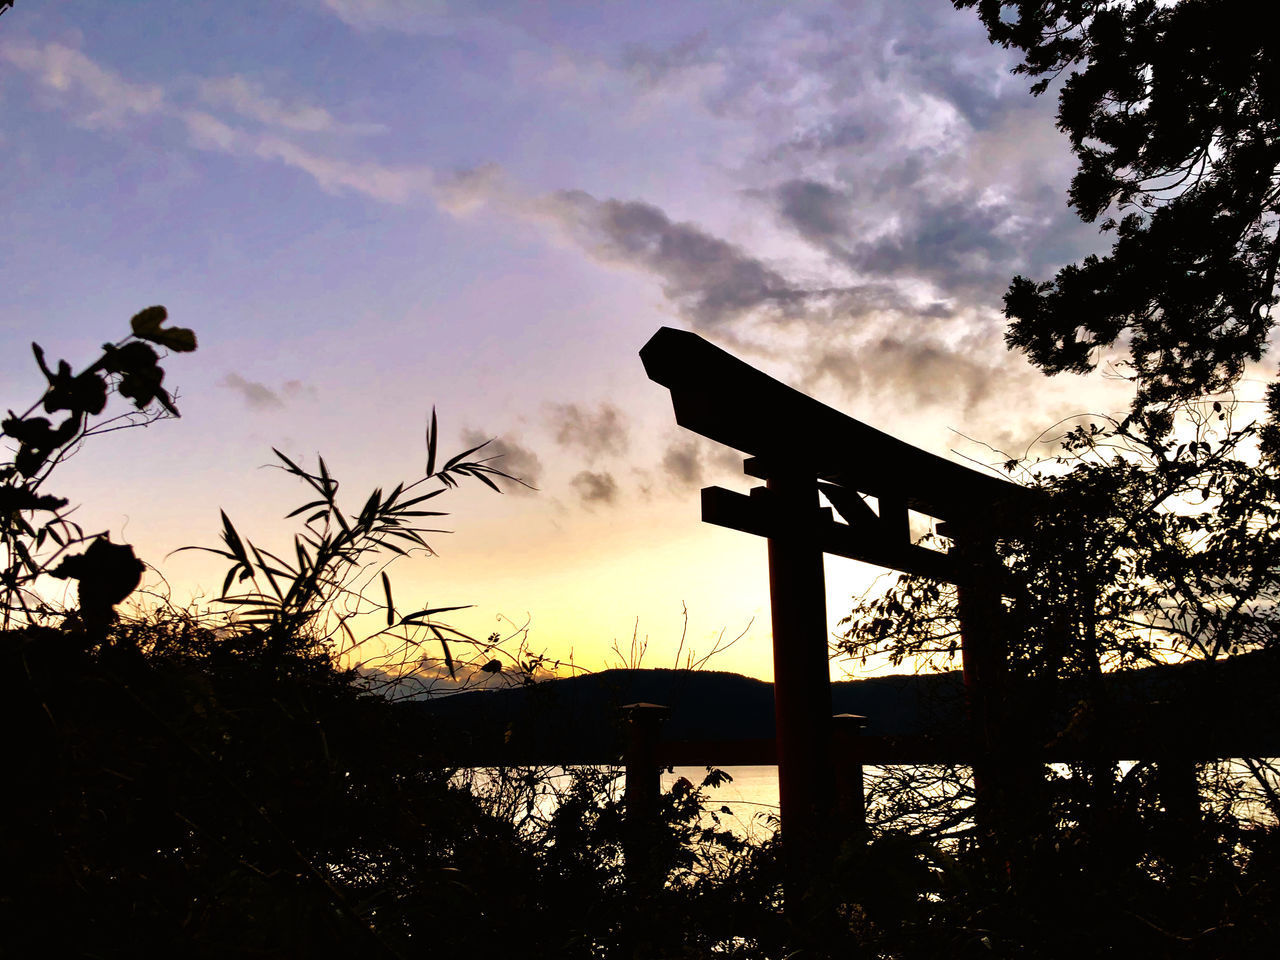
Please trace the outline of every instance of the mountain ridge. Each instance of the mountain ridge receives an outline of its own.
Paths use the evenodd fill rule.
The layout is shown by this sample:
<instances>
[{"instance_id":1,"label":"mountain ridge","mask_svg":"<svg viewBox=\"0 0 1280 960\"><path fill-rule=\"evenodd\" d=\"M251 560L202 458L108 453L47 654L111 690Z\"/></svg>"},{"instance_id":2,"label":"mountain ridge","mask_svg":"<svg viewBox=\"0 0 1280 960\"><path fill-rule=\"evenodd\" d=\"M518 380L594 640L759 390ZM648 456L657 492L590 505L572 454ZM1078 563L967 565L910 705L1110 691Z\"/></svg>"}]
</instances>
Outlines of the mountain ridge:
<instances>
[{"instance_id":1,"label":"mountain ridge","mask_svg":"<svg viewBox=\"0 0 1280 960\"><path fill-rule=\"evenodd\" d=\"M617 749L623 741L622 705L638 702L658 703L671 709L662 729L663 740L765 739L774 737L773 683L723 671L615 668L601 672L508 687L402 702L399 706L417 722L430 723L448 742L488 749L503 747L594 752ZM1129 722L1209 724L1222 731L1248 724L1274 724L1280 709L1280 656L1267 652L1241 655L1224 661L1155 666L1103 675L1108 696ZM851 713L867 716L867 735L905 736L956 732L966 726L963 679L959 670L941 673L903 674L831 682L832 714ZM1026 701L1051 712L1050 721L1062 730L1085 691L1078 681L1063 681L1048 697L1029 696Z\"/></svg>"}]
</instances>

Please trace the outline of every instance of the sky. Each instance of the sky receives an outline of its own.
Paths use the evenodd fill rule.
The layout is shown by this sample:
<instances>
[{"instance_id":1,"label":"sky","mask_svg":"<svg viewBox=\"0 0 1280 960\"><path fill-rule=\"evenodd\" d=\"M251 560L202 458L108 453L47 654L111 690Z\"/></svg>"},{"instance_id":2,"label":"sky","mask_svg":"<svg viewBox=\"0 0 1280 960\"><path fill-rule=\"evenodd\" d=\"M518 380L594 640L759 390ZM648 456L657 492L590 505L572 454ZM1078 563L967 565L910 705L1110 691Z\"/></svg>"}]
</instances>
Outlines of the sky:
<instances>
[{"instance_id":1,"label":"sky","mask_svg":"<svg viewBox=\"0 0 1280 960\"><path fill-rule=\"evenodd\" d=\"M224 568L217 558L176 548L217 542L220 509L262 547L285 549L305 491L269 465L273 446L308 465L321 453L357 509L370 489L422 476L425 422L436 408L445 452L491 438L499 466L536 486L496 495L478 486L439 498L449 532L430 538L438 556L407 559L391 569L400 606L474 604L453 621L477 635L521 629L531 649L593 670L628 659L633 634L648 645L644 666L673 666L676 655L742 636L707 666L771 678L765 542L699 522L698 488L713 483L746 492L740 455L678 429L666 390L646 380L637 351L661 325L691 330L862 421L940 454L983 465L1050 449L1034 442L1064 416L1124 409L1129 391L1112 376L1046 378L1004 347L1000 296L1015 273L1042 279L1105 244L1065 203L1074 159L1054 124L1055 96L1031 97L1008 52L990 46L975 15L940 0L853 2L450 3L445 0L188 0L22 0L0 19L0 150L6 175L0 198L0 406L25 410L43 388L28 343L81 367L143 307L157 302L200 337L199 351L166 361L182 419L98 438L62 467L52 489L81 505L75 519L133 545L175 602L216 597ZM829 559L828 614L832 627L882 571Z\"/></svg>"}]
</instances>

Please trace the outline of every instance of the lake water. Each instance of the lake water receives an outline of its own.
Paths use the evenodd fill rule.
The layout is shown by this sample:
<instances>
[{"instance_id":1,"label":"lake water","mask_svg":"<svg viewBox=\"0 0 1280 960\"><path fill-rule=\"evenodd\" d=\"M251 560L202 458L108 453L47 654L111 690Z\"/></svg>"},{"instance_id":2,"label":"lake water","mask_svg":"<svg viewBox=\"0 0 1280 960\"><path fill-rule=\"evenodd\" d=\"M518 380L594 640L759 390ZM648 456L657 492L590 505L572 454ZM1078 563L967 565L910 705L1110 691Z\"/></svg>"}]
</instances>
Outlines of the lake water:
<instances>
[{"instance_id":1,"label":"lake water","mask_svg":"<svg viewBox=\"0 0 1280 960\"><path fill-rule=\"evenodd\" d=\"M727 766L717 768L730 775L733 779L714 788L707 788L708 808L716 812L721 824L740 836L759 838L768 837L774 830L779 808L778 772L776 766ZM664 791L670 790L673 784L683 777L696 786L700 785L707 772L705 767L675 767L673 772L663 772L661 784ZM724 813L721 807L726 807L732 812Z\"/></svg>"},{"instance_id":2,"label":"lake water","mask_svg":"<svg viewBox=\"0 0 1280 960\"><path fill-rule=\"evenodd\" d=\"M739 836L763 839L774 833L779 809L778 775L776 766L728 766L717 767L733 779L714 788L706 788L708 810L714 810L721 826L730 829ZM568 782L567 774L558 768L544 768L539 777L551 782L553 788L543 793L534 801L542 816L548 815L555 806L555 793ZM697 787L707 775L707 768L698 766L677 766L670 772L664 771L661 776L661 789L667 792L682 777ZM490 771L475 769L469 775L477 777L476 786L482 794L487 792L485 782L489 779ZM619 766L613 788L620 798L623 787L623 771ZM730 812L722 812L727 807Z\"/></svg>"}]
</instances>

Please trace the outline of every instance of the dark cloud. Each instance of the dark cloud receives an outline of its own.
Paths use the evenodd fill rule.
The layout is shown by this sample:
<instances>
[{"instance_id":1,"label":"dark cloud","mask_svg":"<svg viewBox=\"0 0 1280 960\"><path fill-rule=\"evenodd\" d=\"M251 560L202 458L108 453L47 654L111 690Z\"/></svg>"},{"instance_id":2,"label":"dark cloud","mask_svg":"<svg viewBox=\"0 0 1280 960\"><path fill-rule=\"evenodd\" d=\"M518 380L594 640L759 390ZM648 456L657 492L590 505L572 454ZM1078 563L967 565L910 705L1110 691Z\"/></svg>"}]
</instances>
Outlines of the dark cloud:
<instances>
[{"instance_id":1,"label":"dark cloud","mask_svg":"<svg viewBox=\"0 0 1280 960\"><path fill-rule=\"evenodd\" d=\"M695 437L683 436L668 444L661 461L661 469L671 486L679 489L698 488L709 482L714 475L741 475L742 455L727 447Z\"/></svg>"},{"instance_id":2,"label":"dark cloud","mask_svg":"<svg viewBox=\"0 0 1280 960\"><path fill-rule=\"evenodd\" d=\"M557 442L564 447L580 449L585 452L590 461L602 455L622 455L629 447L629 428L626 415L614 405L604 402L592 410L576 404L556 404L549 409L548 418Z\"/></svg>"},{"instance_id":3,"label":"dark cloud","mask_svg":"<svg viewBox=\"0 0 1280 960\"><path fill-rule=\"evenodd\" d=\"M778 271L736 245L715 236L694 224L675 222L656 206L636 201L600 200L578 190L543 198L544 209L561 221L583 247L600 260L646 271L661 281L665 296L692 326L732 338L734 324L761 317L774 321L808 321L855 320L873 311L919 311L922 307L892 283L876 282L823 286L791 282ZM824 198L816 194L805 199L809 215L818 219ZM937 316L945 312L936 300L926 305ZM828 216L830 230L836 230L839 220Z\"/></svg>"},{"instance_id":4,"label":"dark cloud","mask_svg":"<svg viewBox=\"0 0 1280 960\"><path fill-rule=\"evenodd\" d=\"M900 407L915 408L934 404L971 414L994 394L1002 393L1023 379L998 351L944 344L925 336L907 339L886 334L863 344L834 346L816 352L809 364L803 389L811 389L820 380L828 378L842 385L846 392L856 395L894 397Z\"/></svg>"},{"instance_id":5,"label":"dark cloud","mask_svg":"<svg viewBox=\"0 0 1280 960\"><path fill-rule=\"evenodd\" d=\"M466 429L462 436L463 444L468 448L490 441L477 455L483 458L494 458L489 465L524 482L523 484L507 483L502 484L504 490L520 494L531 494L539 484L543 469L540 459L533 451L519 443L516 438L509 436L493 436L478 430Z\"/></svg>"},{"instance_id":6,"label":"dark cloud","mask_svg":"<svg viewBox=\"0 0 1280 960\"><path fill-rule=\"evenodd\" d=\"M250 408L260 410L280 408L285 405L280 395L264 384L259 382L248 380L236 373L228 373L219 384L236 391Z\"/></svg>"},{"instance_id":7,"label":"dark cloud","mask_svg":"<svg viewBox=\"0 0 1280 960\"><path fill-rule=\"evenodd\" d=\"M759 310L788 315L800 314L807 300L822 293L791 285L781 274L737 246L714 236L692 223L674 222L657 206L636 201L600 200L582 191L565 191L553 195L545 201L546 207L592 255L604 261L645 270L660 279L665 297L695 326L714 327Z\"/></svg>"},{"instance_id":8,"label":"dark cloud","mask_svg":"<svg viewBox=\"0 0 1280 960\"><path fill-rule=\"evenodd\" d=\"M808 240L818 245L826 245L842 237L847 233L850 217L850 198L841 191L814 180L794 179L780 184L775 190L778 206L778 212L782 219Z\"/></svg>"},{"instance_id":9,"label":"dark cloud","mask_svg":"<svg viewBox=\"0 0 1280 960\"><path fill-rule=\"evenodd\" d=\"M1062 197L1040 185L1026 185L1022 196L991 196L987 185L950 183L944 191L936 188L937 171L916 159L886 171L865 183L834 184L801 178L784 181L773 189L771 198L779 220L818 249L871 283L892 285L907 281L927 281L937 296L973 306L996 303L1011 277L1021 270L1043 272L1092 248L1095 238L1066 207Z\"/></svg>"},{"instance_id":10,"label":"dark cloud","mask_svg":"<svg viewBox=\"0 0 1280 960\"><path fill-rule=\"evenodd\" d=\"M702 466L700 462L698 446L693 440L683 440L671 444L667 449L661 461L662 468L669 478L680 486L696 486L700 484L702 476Z\"/></svg>"},{"instance_id":11,"label":"dark cloud","mask_svg":"<svg viewBox=\"0 0 1280 960\"><path fill-rule=\"evenodd\" d=\"M613 475L609 472L581 471L572 478L570 483L583 503L590 504L600 503L607 504L614 504L618 495L618 485Z\"/></svg>"},{"instance_id":12,"label":"dark cloud","mask_svg":"<svg viewBox=\"0 0 1280 960\"><path fill-rule=\"evenodd\" d=\"M249 380L235 373L229 373L218 384L236 391L250 408L263 410L283 408L287 403L298 400L315 400L319 393L314 386L298 380L288 380L277 390L259 382Z\"/></svg>"}]
</instances>

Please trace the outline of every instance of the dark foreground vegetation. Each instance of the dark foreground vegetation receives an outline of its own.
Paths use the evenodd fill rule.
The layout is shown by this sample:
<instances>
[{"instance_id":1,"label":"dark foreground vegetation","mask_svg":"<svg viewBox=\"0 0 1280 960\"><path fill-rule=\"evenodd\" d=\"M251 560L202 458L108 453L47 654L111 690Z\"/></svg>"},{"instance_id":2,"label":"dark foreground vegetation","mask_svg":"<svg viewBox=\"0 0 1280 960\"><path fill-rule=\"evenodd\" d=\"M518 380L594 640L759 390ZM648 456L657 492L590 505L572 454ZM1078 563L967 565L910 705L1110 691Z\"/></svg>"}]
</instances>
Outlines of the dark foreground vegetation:
<instances>
[{"instance_id":1,"label":"dark foreground vegetation","mask_svg":"<svg viewBox=\"0 0 1280 960\"><path fill-rule=\"evenodd\" d=\"M0 656L10 683L1 718L12 735L4 800L0 908L7 956L470 956L643 957L843 955L918 956L1240 955L1275 939L1279 857L1273 770L1262 762L1200 769L1201 807L1175 810L1163 802L1157 765L1090 764L1044 772L1010 831L1017 851L996 858L977 839L967 811L972 787L963 768L895 768L870 783L868 831L832 823L830 873L808 875L784 912L777 843L742 840L723 828L697 785L681 782L661 798L659 821L642 838L646 869L627 868L628 829L613 770L459 769L456 723L387 698L398 669L436 668L440 676L499 676L523 688L537 660L461 634L441 619L447 608L400 611L379 557L425 543L419 521L439 515L435 499L461 482L509 479L472 449L447 460L438 455L433 415L423 479L370 495L357 511L339 507L339 485L322 459L311 472L280 455L281 469L309 490L291 551L268 553L223 517L224 615L152 604L118 612L144 573L130 548L79 528L47 485L58 463L97 431L176 414L156 349L194 350L193 333L166 327L163 308L149 308L132 319L133 333L80 372L35 353L49 384L38 404L2 424L15 449L1 468L5 556ZM847 650L945 655L955 614L946 593L910 578L856 610ZM1042 705L1076 703L1067 730L1118 686L1110 681L1091 691L1076 660L1084 641L1052 649L1031 622L1023 627L1010 667L1034 683ZM1151 655L1169 628L1148 618L1115 653L1126 663ZM1025 602L1041 613L1062 596L1027 577ZM65 610L46 599L55 580L74 581L78 604ZM372 612L386 628L358 641L350 620ZM1005 544L1011 570L1037 545L1030 541ZM384 644L364 673L347 666L376 641ZM954 683L931 707L955 717ZM1047 737L1065 717L1040 709ZM1207 625L1196 636L1217 643Z\"/></svg>"},{"instance_id":2,"label":"dark foreground vegetation","mask_svg":"<svg viewBox=\"0 0 1280 960\"><path fill-rule=\"evenodd\" d=\"M155 348L194 350L194 334L164 327L164 309L151 307L133 319L133 333L80 372L35 353L50 385L36 406L3 422L16 451L0 468L5 556L0 657L9 684L0 718L10 735L1 821L0 938L5 956L466 956L507 955L588 957L606 954L697 955L755 925L778 925L776 912L755 909L775 894L756 862L737 858L743 842L699 824L700 795L690 787L667 795L662 806L665 827L647 839L651 864L670 881L637 889L623 881L620 810L609 771L584 770L554 782L546 771L519 769L470 780L435 754L433 729L377 692L367 675L343 666L360 646L387 639L391 655L372 656L383 678L396 658L419 662L426 642L438 652L431 663L456 677L502 661L494 640L473 641L440 621L441 610L397 611L389 578L378 566L376 602L363 579L377 558L425 544L418 524L439 494L468 479L490 483L505 476L470 451L438 464L433 416L423 480L371 496L358 513L339 512L338 486L322 460L312 473L281 457L282 469L305 483L314 495L287 561L243 538L224 515L221 554L229 563L224 615L204 615L155 603L122 617L115 609L138 586L143 570L130 548L82 530L67 517L67 502L44 489L55 466L89 435L175 413ZM357 642L347 621L373 608L386 620L382 638ZM78 606L64 611L45 598L55 577L75 581ZM133 407L113 417L113 393Z\"/></svg>"},{"instance_id":3,"label":"dark foreground vegetation","mask_svg":"<svg viewBox=\"0 0 1280 960\"><path fill-rule=\"evenodd\" d=\"M312 470L280 457L280 467L308 491L291 549L271 554L223 519L224 614L152 605L123 608L144 573L131 549L75 525L49 483L56 466L94 432L175 414L159 354L194 351L196 338L152 307L133 318L132 333L80 371L35 352L48 388L33 407L2 422L8 452L0 467L0 666L7 681L0 714L8 740L0 814L0 952L13 957L282 956L780 957L805 955L908 957L1233 957L1271 954L1280 936L1280 778L1263 758L1193 767L1198 802L1171 804L1161 763L1095 761L1026 770L997 848L979 843L968 814L972 785L962 768L892 769L869 785L869 830L855 835L832 824L832 872L807 878L783 916L776 845L748 845L719 828L694 784L681 784L662 799L661 826L644 838L649 873L626 875L622 813L609 771L579 770L565 783L538 769L463 775L443 762L446 735L380 695L371 679L427 667L460 678L475 672L529 679L531 660L449 629L444 609L401 610L378 558L420 547L437 496L460 483L503 479L477 449L439 458L432 417L424 476L346 508L323 460ZM1090 370L1108 349L1127 362L1135 399L1125 419L1083 418L1064 432L1060 457L1040 466L1009 459L1008 471L1043 490L1046 506L1031 532L995 545L1009 583L1000 613L1015 701L1001 709L1029 742L1091 735L1111 709L1107 671L1177 661L1217 661L1280 649L1280 390L1272 386L1268 416L1240 424L1232 388L1268 345L1279 251L1280 92L1271 36L1231 3L981 2L976 5L994 40L1018 51L1037 83L1066 73L1059 120L1082 162L1070 199L1117 238L1112 253L1066 268L1051 282L1016 279L1006 299L1011 344L1048 372ZM957 595L927 580L907 578L852 610L842 653L955 662ZM356 639L361 613L386 626L375 640ZM76 586L73 605L51 603L57 578Z\"/></svg>"}]
</instances>

